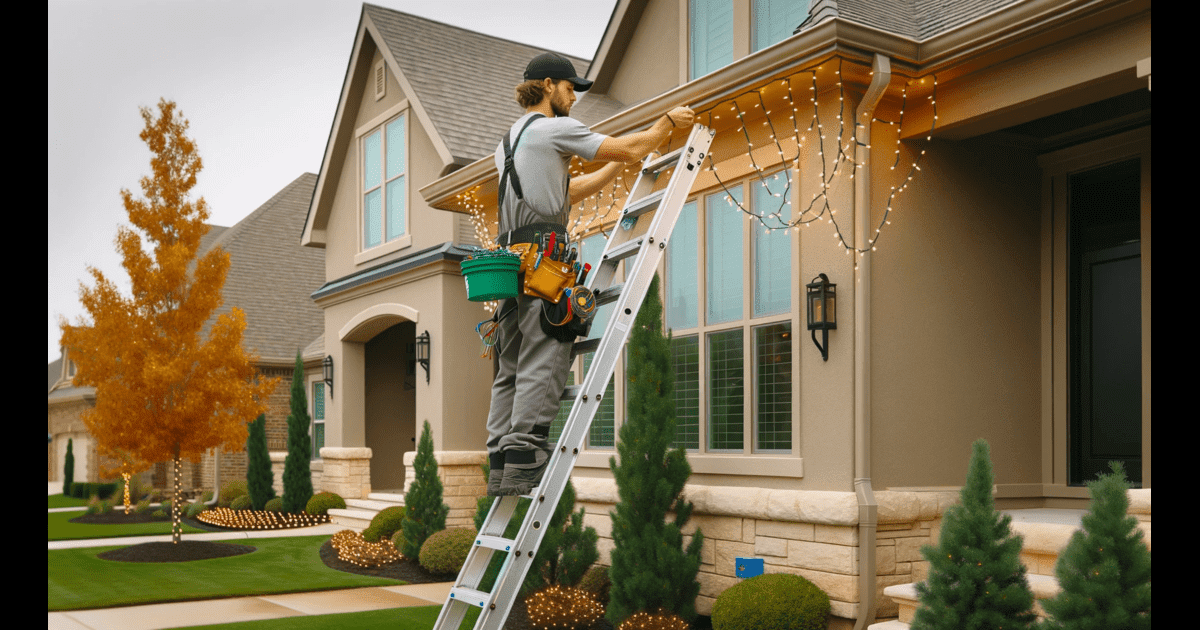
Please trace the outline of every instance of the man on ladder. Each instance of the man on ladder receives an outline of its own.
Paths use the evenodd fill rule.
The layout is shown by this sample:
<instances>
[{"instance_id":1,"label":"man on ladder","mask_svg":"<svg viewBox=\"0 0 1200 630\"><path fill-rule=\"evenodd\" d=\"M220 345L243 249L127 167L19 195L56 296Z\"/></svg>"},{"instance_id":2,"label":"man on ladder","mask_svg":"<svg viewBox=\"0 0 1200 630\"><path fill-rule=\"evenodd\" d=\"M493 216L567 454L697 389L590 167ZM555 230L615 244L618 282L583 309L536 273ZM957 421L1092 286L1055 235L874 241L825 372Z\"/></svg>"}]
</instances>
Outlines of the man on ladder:
<instances>
[{"instance_id":1,"label":"man on ladder","mask_svg":"<svg viewBox=\"0 0 1200 630\"><path fill-rule=\"evenodd\" d=\"M648 129L617 138L597 134L568 116L577 91L587 91L593 82L578 77L571 62L561 55L546 53L535 57L526 67L523 83L516 88L517 99L527 113L517 120L496 151L496 166L500 176L498 212L500 246L534 243L544 255L554 255L548 244L568 245L566 229L571 205L597 192L615 178L628 162L642 159L665 141L674 128L687 128L693 124L694 113L686 107L673 108ZM556 331L544 316L543 299L520 292L517 298L506 299L497 311L499 368L492 387L491 407L487 421L489 465L488 496L525 495L539 484L550 455L548 440L550 425L556 415L568 371L574 333ZM610 162L598 171L572 180L567 167L573 154L589 161Z\"/></svg>"}]
</instances>

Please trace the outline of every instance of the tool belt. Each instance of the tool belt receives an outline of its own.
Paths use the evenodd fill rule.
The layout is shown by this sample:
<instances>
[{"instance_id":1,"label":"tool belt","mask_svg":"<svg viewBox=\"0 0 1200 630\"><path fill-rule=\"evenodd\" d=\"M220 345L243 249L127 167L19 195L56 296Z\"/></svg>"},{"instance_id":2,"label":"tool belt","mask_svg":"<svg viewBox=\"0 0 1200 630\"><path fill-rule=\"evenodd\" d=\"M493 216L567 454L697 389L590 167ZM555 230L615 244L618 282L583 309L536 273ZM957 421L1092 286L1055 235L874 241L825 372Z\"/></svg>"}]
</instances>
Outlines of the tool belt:
<instances>
[{"instance_id":1,"label":"tool belt","mask_svg":"<svg viewBox=\"0 0 1200 630\"><path fill-rule=\"evenodd\" d=\"M521 257L518 281L523 294L543 299L541 325L544 333L560 341L573 341L576 336L588 334L595 307L595 298L585 286L576 286L577 275L573 265L550 258L550 252L541 251L539 241L542 236L551 232L564 235L565 244L565 227L558 224L531 224L505 234L496 240Z\"/></svg>"}]
</instances>

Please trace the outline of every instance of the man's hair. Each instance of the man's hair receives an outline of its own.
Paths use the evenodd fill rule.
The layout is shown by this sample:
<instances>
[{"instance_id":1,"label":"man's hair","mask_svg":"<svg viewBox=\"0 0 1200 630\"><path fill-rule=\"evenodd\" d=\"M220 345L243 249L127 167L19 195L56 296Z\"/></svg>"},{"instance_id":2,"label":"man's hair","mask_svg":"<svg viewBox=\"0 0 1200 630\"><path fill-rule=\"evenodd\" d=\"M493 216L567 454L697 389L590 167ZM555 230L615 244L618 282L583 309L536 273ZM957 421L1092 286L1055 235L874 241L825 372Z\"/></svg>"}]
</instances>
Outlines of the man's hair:
<instances>
[{"instance_id":1,"label":"man's hair","mask_svg":"<svg viewBox=\"0 0 1200 630\"><path fill-rule=\"evenodd\" d=\"M524 108L529 108L537 105L542 102L545 95L543 87L543 79L529 80L520 84L515 88L516 98L517 102ZM553 79L555 86L561 80Z\"/></svg>"}]
</instances>

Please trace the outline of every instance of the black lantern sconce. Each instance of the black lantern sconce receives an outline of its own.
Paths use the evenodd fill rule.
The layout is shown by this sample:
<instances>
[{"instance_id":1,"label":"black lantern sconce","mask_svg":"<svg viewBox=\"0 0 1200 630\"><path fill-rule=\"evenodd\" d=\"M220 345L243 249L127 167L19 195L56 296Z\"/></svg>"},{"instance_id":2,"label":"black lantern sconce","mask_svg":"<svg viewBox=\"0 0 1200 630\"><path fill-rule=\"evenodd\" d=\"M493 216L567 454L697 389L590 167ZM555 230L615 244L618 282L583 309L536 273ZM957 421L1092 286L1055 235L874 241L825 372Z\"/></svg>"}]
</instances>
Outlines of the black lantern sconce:
<instances>
[{"instance_id":1,"label":"black lantern sconce","mask_svg":"<svg viewBox=\"0 0 1200 630\"><path fill-rule=\"evenodd\" d=\"M814 343L821 352L824 361L828 361L828 331L837 329L836 312L836 284L830 283L828 277L822 272L813 282L807 285L807 322ZM816 341L816 330L822 330L823 343Z\"/></svg>"},{"instance_id":2,"label":"black lantern sconce","mask_svg":"<svg viewBox=\"0 0 1200 630\"><path fill-rule=\"evenodd\" d=\"M430 381L430 336L427 330L415 338L415 348L416 362L422 366L426 372L427 380L427 385Z\"/></svg>"},{"instance_id":3,"label":"black lantern sconce","mask_svg":"<svg viewBox=\"0 0 1200 630\"><path fill-rule=\"evenodd\" d=\"M323 380L329 391L330 398L333 398L333 379L334 373L332 356L327 355L322 362L323 370Z\"/></svg>"}]
</instances>

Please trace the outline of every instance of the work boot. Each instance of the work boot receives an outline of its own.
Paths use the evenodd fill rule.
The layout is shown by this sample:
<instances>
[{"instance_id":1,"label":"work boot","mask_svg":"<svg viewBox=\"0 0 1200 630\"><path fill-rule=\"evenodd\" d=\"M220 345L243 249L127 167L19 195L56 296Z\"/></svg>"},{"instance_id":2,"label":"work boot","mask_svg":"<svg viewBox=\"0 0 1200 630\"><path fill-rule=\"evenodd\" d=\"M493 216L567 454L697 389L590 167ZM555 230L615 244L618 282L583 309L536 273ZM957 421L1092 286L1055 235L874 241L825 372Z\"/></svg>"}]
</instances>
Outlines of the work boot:
<instances>
[{"instance_id":1,"label":"work boot","mask_svg":"<svg viewBox=\"0 0 1200 630\"><path fill-rule=\"evenodd\" d=\"M549 461L549 452L536 448L533 452L535 462L531 464L520 464L506 463L500 489L500 494L508 496L522 496L530 494L541 482Z\"/></svg>"},{"instance_id":2,"label":"work boot","mask_svg":"<svg viewBox=\"0 0 1200 630\"><path fill-rule=\"evenodd\" d=\"M505 459L503 453L493 453L489 455L489 475L487 481L487 497L493 497L503 496L501 489L502 480L504 475L504 467Z\"/></svg>"}]
</instances>

